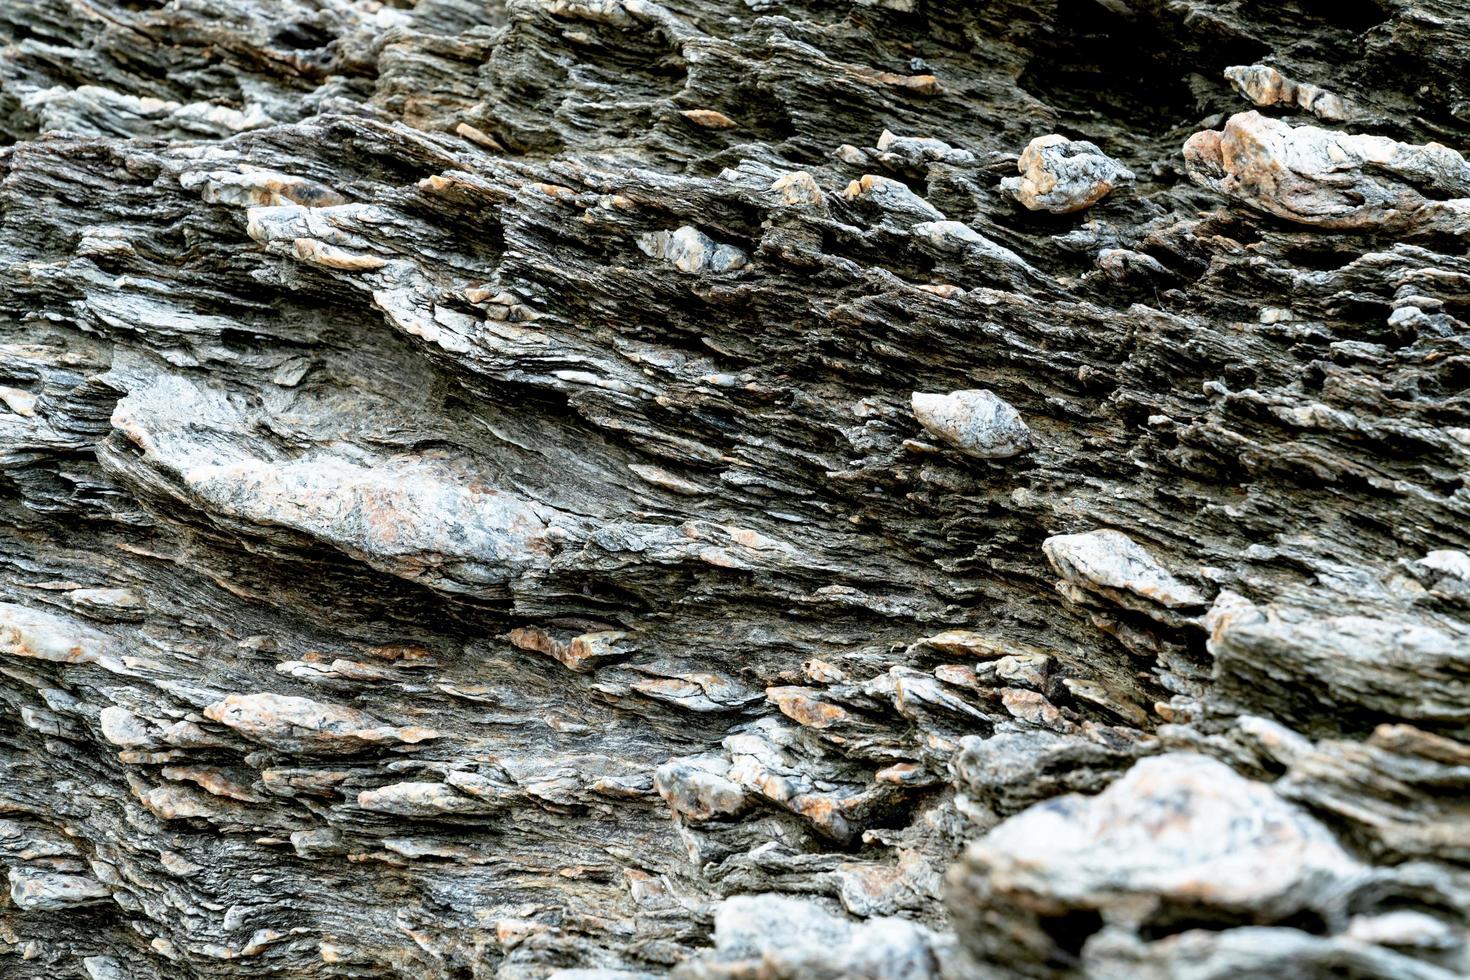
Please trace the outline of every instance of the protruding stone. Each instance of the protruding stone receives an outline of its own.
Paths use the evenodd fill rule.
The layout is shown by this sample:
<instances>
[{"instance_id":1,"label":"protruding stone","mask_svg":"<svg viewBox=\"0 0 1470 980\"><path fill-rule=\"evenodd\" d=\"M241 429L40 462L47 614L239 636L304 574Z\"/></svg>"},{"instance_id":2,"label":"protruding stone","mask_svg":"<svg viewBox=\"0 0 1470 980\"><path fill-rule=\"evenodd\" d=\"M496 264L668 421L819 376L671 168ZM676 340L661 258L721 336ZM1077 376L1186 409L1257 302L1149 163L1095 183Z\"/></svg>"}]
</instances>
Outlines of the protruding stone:
<instances>
[{"instance_id":1,"label":"protruding stone","mask_svg":"<svg viewBox=\"0 0 1470 980\"><path fill-rule=\"evenodd\" d=\"M33 393L17 388L9 386L0 386L0 400L9 410L17 415L28 418L32 418L36 416L37 397Z\"/></svg>"},{"instance_id":2,"label":"protruding stone","mask_svg":"<svg viewBox=\"0 0 1470 980\"><path fill-rule=\"evenodd\" d=\"M122 670L122 665L114 653L114 642L111 637L83 624L46 611L9 603L0 603L0 654L66 664L96 664L111 670Z\"/></svg>"},{"instance_id":3,"label":"protruding stone","mask_svg":"<svg viewBox=\"0 0 1470 980\"><path fill-rule=\"evenodd\" d=\"M963 222L946 220L917 222L911 229L913 234L944 253L956 253L1022 269L1030 269L1028 263L1013 251L991 240Z\"/></svg>"},{"instance_id":4,"label":"protruding stone","mask_svg":"<svg viewBox=\"0 0 1470 980\"><path fill-rule=\"evenodd\" d=\"M1230 117L1221 131L1208 130L1194 134L1183 147L1187 171L1193 181L1273 215L1306 225L1334 229L1401 228L1424 225L1463 232L1470 201L1470 164L1459 152L1439 144L1411 145L1380 136L1348 134L1311 126L1296 127L1250 110Z\"/></svg>"},{"instance_id":5,"label":"protruding stone","mask_svg":"<svg viewBox=\"0 0 1470 980\"><path fill-rule=\"evenodd\" d=\"M656 232L641 236L638 241L639 247L648 256L666 260L680 271L690 275L708 272L721 273L735 270L746 266L749 260L744 251L732 245L719 243L694 227L686 225L671 232Z\"/></svg>"},{"instance_id":6,"label":"protruding stone","mask_svg":"<svg viewBox=\"0 0 1470 980\"><path fill-rule=\"evenodd\" d=\"M974 165L975 155L967 150L959 149L939 139L926 137L898 136L888 130L883 130L876 143L879 159L889 167L918 167L937 162L958 166Z\"/></svg>"},{"instance_id":7,"label":"protruding stone","mask_svg":"<svg viewBox=\"0 0 1470 980\"><path fill-rule=\"evenodd\" d=\"M117 705L108 705L99 712L99 722L103 736L113 745L127 749L146 749L158 747L161 743L160 734L156 728L129 710Z\"/></svg>"},{"instance_id":8,"label":"protruding stone","mask_svg":"<svg viewBox=\"0 0 1470 980\"><path fill-rule=\"evenodd\" d=\"M318 182L296 176L247 166L237 171L189 171L179 177L180 185L187 190L197 190L205 202L236 205L240 207L297 205L312 208L327 207L345 204L347 199L334 190Z\"/></svg>"},{"instance_id":9,"label":"protruding stone","mask_svg":"<svg viewBox=\"0 0 1470 980\"><path fill-rule=\"evenodd\" d=\"M980 961L994 963L1065 962L1064 923L1088 921L1129 930L1168 926L1173 916L1212 916L1218 922L1272 920L1327 908L1343 886L1357 880L1364 870L1317 821L1274 794L1268 785L1246 780L1224 764L1201 755L1179 754L1145 759L1096 797L1066 796L1043 802L1007 820L969 846L961 863L951 871L951 908L960 927L960 939Z\"/></svg>"},{"instance_id":10,"label":"protruding stone","mask_svg":"<svg viewBox=\"0 0 1470 980\"><path fill-rule=\"evenodd\" d=\"M944 215L901 181L878 175L864 175L859 179L852 181L842 193L844 199L854 202L860 201L874 204L883 211L906 217L914 221L944 221Z\"/></svg>"},{"instance_id":11,"label":"protruding stone","mask_svg":"<svg viewBox=\"0 0 1470 980\"><path fill-rule=\"evenodd\" d=\"M914 393L911 400L914 415L927 431L969 454L981 458L1008 458L1026 451L1031 445L1031 432L1015 408L988 390L979 389L957 391L946 394Z\"/></svg>"},{"instance_id":12,"label":"protruding stone","mask_svg":"<svg viewBox=\"0 0 1470 980\"><path fill-rule=\"evenodd\" d=\"M780 193L785 204L793 206L813 206L825 203L825 196L814 178L805 171L793 171L775 179L770 186L771 190Z\"/></svg>"},{"instance_id":13,"label":"protruding stone","mask_svg":"<svg viewBox=\"0 0 1470 980\"><path fill-rule=\"evenodd\" d=\"M829 911L811 900L772 894L739 895L725 900L715 912L715 950L681 968L688 980L712 980L742 976L799 977L810 980L933 980L939 976L932 936L926 928L904 919L879 917L857 922Z\"/></svg>"},{"instance_id":14,"label":"protruding stone","mask_svg":"<svg viewBox=\"0 0 1470 980\"><path fill-rule=\"evenodd\" d=\"M727 777L730 767L729 761L712 755L671 760L658 768L655 777L655 788L673 812L691 820L700 821L738 813L746 807L747 797L741 786Z\"/></svg>"},{"instance_id":15,"label":"protruding stone","mask_svg":"<svg viewBox=\"0 0 1470 980\"><path fill-rule=\"evenodd\" d=\"M1006 731L987 738L972 736L964 738L955 761L956 785L972 799L1001 816L1011 815L1034 803L1062 793L1095 793L1104 788L1148 749L1141 741L1102 737L1096 734L1057 734L1047 730Z\"/></svg>"},{"instance_id":16,"label":"protruding stone","mask_svg":"<svg viewBox=\"0 0 1470 980\"><path fill-rule=\"evenodd\" d=\"M413 744L438 737L436 733L426 728L389 726L360 711L305 698L267 693L232 694L204 709L205 717L225 725L252 739L290 751L329 754L351 753L372 745Z\"/></svg>"},{"instance_id":17,"label":"protruding stone","mask_svg":"<svg viewBox=\"0 0 1470 980\"><path fill-rule=\"evenodd\" d=\"M1134 179L1134 174L1089 142L1071 140L1056 134L1034 138L1021 154L1018 163L1021 176L1004 179L1000 185L1031 211L1045 210L1055 213L1071 213L1094 205L1121 183Z\"/></svg>"},{"instance_id":18,"label":"protruding stone","mask_svg":"<svg viewBox=\"0 0 1470 980\"><path fill-rule=\"evenodd\" d=\"M694 125L704 128L720 130L736 128L737 123L725 114L716 110L706 109L681 110L680 115Z\"/></svg>"},{"instance_id":19,"label":"protruding stone","mask_svg":"<svg viewBox=\"0 0 1470 980\"><path fill-rule=\"evenodd\" d=\"M767 698L779 708L783 714L802 725L816 729L830 728L846 719L847 713L841 706L827 702L819 698L813 689L797 687L771 687L766 690Z\"/></svg>"},{"instance_id":20,"label":"protruding stone","mask_svg":"<svg viewBox=\"0 0 1470 980\"><path fill-rule=\"evenodd\" d=\"M1178 580L1142 547L1121 532L1109 528L1086 533L1052 536L1043 543L1043 551L1055 570L1068 582L1089 590L1109 590L1126 592L1170 608L1202 607L1206 600L1200 591Z\"/></svg>"},{"instance_id":21,"label":"protruding stone","mask_svg":"<svg viewBox=\"0 0 1470 980\"><path fill-rule=\"evenodd\" d=\"M1285 104L1294 105L1328 122L1342 122L1348 118L1348 107L1339 97L1315 85L1294 81L1272 66L1258 65L1226 67L1224 75L1236 90L1251 100L1256 106L1263 107Z\"/></svg>"},{"instance_id":22,"label":"protruding stone","mask_svg":"<svg viewBox=\"0 0 1470 980\"><path fill-rule=\"evenodd\" d=\"M1275 604L1255 605L1236 597L1211 609L1208 647L1215 660L1217 699L1278 718L1314 735L1339 731L1344 715L1354 719L1404 720L1462 735L1470 734L1470 630L1433 625L1398 613L1324 615L1316 611Z\"/></svg>"},{"instance_id":23,"label":"protruding stone","mask_svg":"<svg viewBox=\"0 0 1470 980\"><path fill-rule=\"evenodd\" d=\"M431 817L444 815L481 814L489 812L494 807L485 801L459 792L453 786L435 782L402 782L358 793L357 804L365 810L398 816L417 817Z\"/></svg>"},{"instance_id":24,"label":"protruding stone","mask_svg":"<svg viewBox=\"0 0 1470 980\"><path fill-rule=\"evenodd\" d=\"M26 865L16 865L8 871L11 901L21 910L50 912L106 901L111 897L111 891L93 876L84 872L67 873Z\"/></svg>"},{"instance_id":25,"label":"protruding stone","mask_svg":"<svg viewBox=\"0 0 1470 980\"><path fill-rule=\"evenodd\" d=\"M369 271L383 268L387 264L386 260L373 255L359 254L308 238L299 237L294 240L293 246L296 257L309 263L327 268L348 271Z\"/></svg>"}]
</instances>

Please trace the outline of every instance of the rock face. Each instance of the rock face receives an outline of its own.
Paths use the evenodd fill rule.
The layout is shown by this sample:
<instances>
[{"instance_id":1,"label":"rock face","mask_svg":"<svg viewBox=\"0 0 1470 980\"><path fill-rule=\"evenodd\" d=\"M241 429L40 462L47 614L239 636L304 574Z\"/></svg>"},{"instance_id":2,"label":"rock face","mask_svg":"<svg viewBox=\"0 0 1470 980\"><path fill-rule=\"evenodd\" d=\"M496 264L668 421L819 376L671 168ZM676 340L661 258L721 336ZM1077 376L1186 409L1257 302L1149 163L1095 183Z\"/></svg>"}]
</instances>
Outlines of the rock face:
<instances>
[{"instance_id":1,"label":"rock face","mask_svg":"<svg viewBox=\"0 0 1470 980\"><path fill-rule=\"evenodd\" d=\"M1444 978L1470 974L1470 259L1469 27L1459 0L1357 3L695 0L31 0L0 4L0 861L0 976L22 978L869 978L1354 976Z\"/></svg>"}]
</instances>

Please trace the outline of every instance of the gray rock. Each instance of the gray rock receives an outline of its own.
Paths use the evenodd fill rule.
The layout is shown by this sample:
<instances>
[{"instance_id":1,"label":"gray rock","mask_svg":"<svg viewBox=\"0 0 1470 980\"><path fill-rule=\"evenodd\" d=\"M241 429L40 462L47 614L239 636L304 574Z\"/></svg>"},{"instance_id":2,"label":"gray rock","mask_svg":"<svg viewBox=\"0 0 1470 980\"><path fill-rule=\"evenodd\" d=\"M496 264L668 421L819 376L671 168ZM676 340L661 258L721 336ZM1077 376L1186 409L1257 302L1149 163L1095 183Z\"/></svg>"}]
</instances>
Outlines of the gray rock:
<instances>
[{"instance_id":1,"label":"gray rock","mask_svg":"<svg viewBox=\"0 0 1470 980\"><path fill-rule=\"evenodd\" d=\"M1198 590L1180 581L1141 546L1120 531L1105 529L1085 533L1052 536L1043 543L1043 550L1051 564L1066 582L1087 590L1129 594L1169 608L1202 606L1206 599Z\"/></svg>"},{"instance_id":2,"label":"gray rock","mask_svg":"<svg viewBox=\"0 0 1470 980\"><path fill-rule=\"evenodd\" d=\"M928 432L971 455L983 458L1008 458L1019 454L1030 448L1032 441L1030 431L1016 409L988 389L954 391L947 394L913 393L911 403L914 415Z\"/></svg>"},{"instance_id":3,"label":"gray rock","mask_svg":"<svg viewBox=\"0 0 1470 980\"><path fill-rule=\"evenodd\" d=\"M1171 927L1176 920L1213 917L1228 922L1278 921L1330 906L1336 893L1362 876L1365 870L1321 824L1275 795L1268 785L1246 781L1221 762L1199 755L1172 754L1143 759L1096 797L1064 796L1038 804L1010 818L971 844L950 876L950 902L962 942L977 961L998 964L1067 962L1088 935L1105 924L1145 933Z\"/></svg>"},{"instance_id":4,"label":"gray rock","mask_svg":"<svg viewBox=\"0 0 1470 980\"><path fill-rule=\"evenodd\" d=\"M1122 182L1134 180L1134 174L1088 141L1073 141L1055 133L1031 139L1017 161L1021 176L1006 178L1000 185L1031 211L1044 210L1058 214L1075 212L1095 204Z\"/></svg>"},{"instance_id":5,"label":"gray rock","mask_svg":"<svg viewBox=\"0 0 1470 980\"><path fill-rule=\"evenodd\" d=\"M715 914L715 951L687 963L675 974L692 980L752 973L779 978L852 978L856 980L930 980L941 975L927 929L905 920L879 917L860 923L829 912L809 900L765 894L732 897L721 903Z\"/></svg>"}]
</instances>

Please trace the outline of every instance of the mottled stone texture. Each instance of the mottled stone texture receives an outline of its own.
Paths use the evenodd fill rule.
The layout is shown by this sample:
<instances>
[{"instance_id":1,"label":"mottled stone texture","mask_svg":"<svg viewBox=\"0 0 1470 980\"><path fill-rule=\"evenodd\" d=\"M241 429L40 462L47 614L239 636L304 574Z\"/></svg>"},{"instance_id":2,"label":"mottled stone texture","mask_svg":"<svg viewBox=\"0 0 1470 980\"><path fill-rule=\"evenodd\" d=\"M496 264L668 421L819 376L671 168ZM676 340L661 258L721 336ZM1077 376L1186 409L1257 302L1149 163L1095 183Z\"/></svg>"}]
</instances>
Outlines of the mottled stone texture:
<instances>
[{"instance_id":1,"label":"mottled stone texture","mask_svg":"<svg viewBox=\"0 0 1470 980\"><path fill-rule=\"evenodd\" d=\"M1470 162L1470 22L1463 0L1001 0L0 0L0 868L0 976L20 978L792 978L1449 978L1470 973Z\"/></svg>"}]
</instances>

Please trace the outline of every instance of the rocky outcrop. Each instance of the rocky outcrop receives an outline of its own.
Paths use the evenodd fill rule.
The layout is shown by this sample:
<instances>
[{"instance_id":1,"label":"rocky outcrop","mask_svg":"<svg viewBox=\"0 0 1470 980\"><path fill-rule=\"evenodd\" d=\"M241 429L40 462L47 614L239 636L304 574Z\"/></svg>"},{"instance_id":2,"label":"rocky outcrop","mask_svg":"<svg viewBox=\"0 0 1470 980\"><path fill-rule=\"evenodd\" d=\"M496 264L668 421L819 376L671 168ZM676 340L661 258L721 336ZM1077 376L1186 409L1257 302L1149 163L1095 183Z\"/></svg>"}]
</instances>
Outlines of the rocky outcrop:
<instances>
[{"instance_id":1,"label":"rocky outcrop","mask_svg":"<svg viewBox=\"0 0 1470 980\"><path fill-rule=\"evenodd\" d=\"M1460 3L854 2L583 0L38 0L0 5L0 861L0 975L19 978L860 978L1350 976L1444 978L1470 973L1466 774L1470 761L1470 401L1466 23Z\"/></svg>"}]
</instances>

